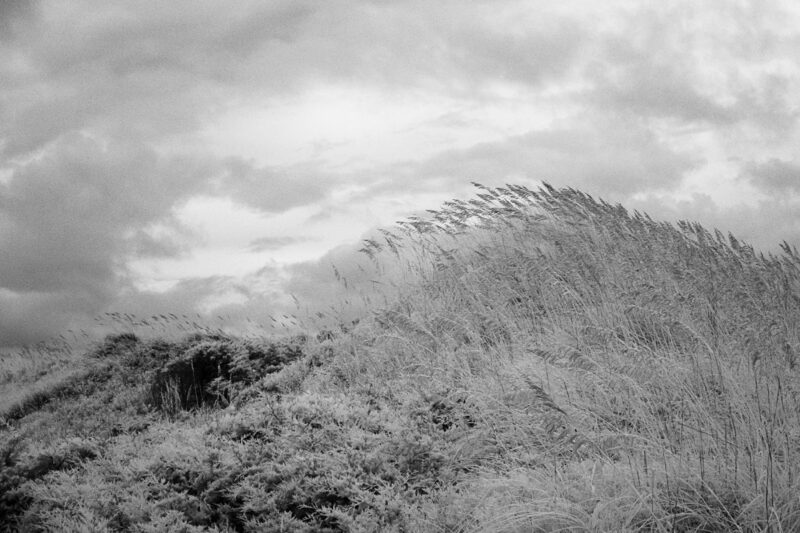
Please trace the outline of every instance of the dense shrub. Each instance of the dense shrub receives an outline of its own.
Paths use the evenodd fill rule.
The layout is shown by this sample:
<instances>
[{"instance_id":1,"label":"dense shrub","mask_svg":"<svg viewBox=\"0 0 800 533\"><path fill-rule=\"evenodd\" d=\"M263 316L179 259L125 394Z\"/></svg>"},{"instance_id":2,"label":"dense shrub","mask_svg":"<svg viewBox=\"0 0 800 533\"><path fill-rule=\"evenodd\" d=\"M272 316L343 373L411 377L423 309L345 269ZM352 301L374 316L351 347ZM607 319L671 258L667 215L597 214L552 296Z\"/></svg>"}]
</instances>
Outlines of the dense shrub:
<instances>
[{"instance_id":1,"label":"dense shrub","mask_svg":"<svg viewBox=\"0 0 800 533\"><path fill-rule=\"evenodd\" d=\"M150 402L158 408L170 413L206 405L227 405L238 393L264 376L278 371L291 362L304 356L300 345L284 343L260 343L226 340L203 340L189 348L177 358L166 363L155 375L151 383L149 395Z\"/></svg>"},{"instance_id":2,"label":"dense shrub","mask_svg":"<svg viewBox=\"0 0 800 533\"><path fill-rule=\"evenodd\" d=\"M173 412L179 409L186 409L227 400L209 390L209 385L217 378L228 378L230 374L230 363L233 356L230 343L221 341L207 341L199 344L188 350L177 359L169 362L155 374L150 390L150 401L157 407L168 412Z\"/></svg>"},{"instance_id":3,"label":"dense shrub","mask_svg":"<svg viewBox=\"0 0 800 533\"><path fill-rule=\"evenodd\" d=\"M127 332L119 334L111 334L106 336L101 344L94 349L91 355L98 358L114 357L127 354L134 350L140 343L140 339L133 333Z\"/></svg>"},{"instance_id":4,"label":"dense shrub","mask_svg":"<svg viewBox=\"0 0 800 533\"><path fill-rule=\"evenodd\" d=\"M20 460L22 444L20 438L8 440L0 452L1 459L0 470L0 531L5 531L4 527L11 528L34 500L25 486L25 482L38 480L51 472L74 468L80 465L82 461L97 458L97 451L92 443L78 440L64 443L52 452L38 454L24 462Z\"/></svg>"},{"instance_id":5,"label":"dense shrub","mask_svg":"<svg viewBox=\"0 0 800 533\"><path fill-rule=\"evenodd\" d=\"M181 344L159 339L149 341L138 344L134 349L122 353L122 361L125 366L132 371L131 373L157 369L161 368L167 361L176 357L181 351Z\"/></svg>"}]
</instances>

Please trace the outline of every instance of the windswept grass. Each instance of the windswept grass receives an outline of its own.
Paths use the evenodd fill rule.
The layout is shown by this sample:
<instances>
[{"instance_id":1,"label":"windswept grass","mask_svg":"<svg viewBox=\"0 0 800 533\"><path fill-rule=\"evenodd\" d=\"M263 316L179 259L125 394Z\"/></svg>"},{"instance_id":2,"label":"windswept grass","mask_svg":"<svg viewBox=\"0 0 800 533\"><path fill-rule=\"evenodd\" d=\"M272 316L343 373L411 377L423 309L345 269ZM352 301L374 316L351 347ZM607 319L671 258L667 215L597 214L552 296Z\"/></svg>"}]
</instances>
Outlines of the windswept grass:
<instances>
[{"instance_id":1,"label":"windswept grass","mask_svg":"<svg viewBox=\"0 0 800 533\"><path fill-rule=\"evenodd\" d=\"M763 256L735 238L684 221L672 226L570 189L480 188L476 199L449 202L426 218L411 218L365 242L363 250L380 271L400 272L386 283L386 305L376 306L355 325L290 339L236 340L214 330L181 340L157 341L119 333L95 348L89 361L108 370L68 381L70 394L52 394L20 411L1 440L0 504L13 509L14 526L31 530L194 531L800 531L800 368L800 256L786 243L780 255Z\"/></svg>"},{"instance_id":2,"label":"windswept grass","mask_svg":"<svg viewBox=\"0 0 800 533\"><path fill-rule=\"evenodd\" d=\"M0 427L6 417L12 416L26 405L38 404L51 392L63 387L78 375L86 372L85 352L75 349L71 343L62 340L58 342L44 343L36 346L0 353Z\"/></svg>"},{"instance_id":3,"label":"windswept grass","mask_svg":"<svg viewBox=\"0 0 800 533\"><path fill-rule=\"evenodd\" d=\"M508 188L490 189L479 186L482 191L475 200L450 202L428 220L413 219L400 225L400 231L365 246L368 255L387 250L399 260L409 256L401 251L412 247L416 259L407 266L419 274L419 282L402 292L396 305L376 316L385 333L380 352L391 356L372 369L391 380L413 376L414 383L446 383L469 398L495 401L520 415L505 399L525 392L539 411L532 421L508 420L493 432L511 440L502 447L510 451L488 474L487 482L497 477L530 475L530 486L514 491L502 484L506 497L487 499L502 517L512 507L521 527L572 528L715 530L800 530L800 502L796 501L800 428L798 353L800 346L800 258L786 243L781 256L763 256L738 240L684 221L674 226L593 199L575 190ZM491 405L485 415L499 424L505 409ZM575 492L554 507L553 494ZM599 509L617 522L598 524ZM531 468L530 447L539 466ZM546 495L542 502L524 492ZM505 517L500 531L512 527ZM590 471L591 491L583 478ZM491 512L484 527L495 523ZM549 461L552 477L544 476ZM540 435L528 433L539 425Z\"/></svg>"}]
</instances>

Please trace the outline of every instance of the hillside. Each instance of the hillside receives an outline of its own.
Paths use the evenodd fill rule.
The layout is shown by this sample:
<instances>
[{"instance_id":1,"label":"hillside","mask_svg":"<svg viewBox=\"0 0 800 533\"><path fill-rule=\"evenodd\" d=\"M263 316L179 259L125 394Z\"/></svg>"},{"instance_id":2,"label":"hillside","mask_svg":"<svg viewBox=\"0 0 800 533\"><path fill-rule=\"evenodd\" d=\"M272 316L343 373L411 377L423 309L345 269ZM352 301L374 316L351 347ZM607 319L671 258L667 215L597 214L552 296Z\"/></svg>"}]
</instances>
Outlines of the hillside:
<instances>
[{"instance_id":1,"label":"hillside","mask_svg":"<svg viewBox=\"0 0 800 533\"><path fill-rule=\"evenodd\" d=\"M666 224L568 189L478 188L475 199L449 202L423 219L414 217L364 243L363 253L373 262L385 292L359 321L290 338L236 339L209 329L183 338L150 339L133 330L106 337L85 354L43 350L0 360L0 515L7 531L474 531L800 531L800 256L787 244L779 256L763 256L735 238L690 223Z\"/></svg>"}]
</instances>

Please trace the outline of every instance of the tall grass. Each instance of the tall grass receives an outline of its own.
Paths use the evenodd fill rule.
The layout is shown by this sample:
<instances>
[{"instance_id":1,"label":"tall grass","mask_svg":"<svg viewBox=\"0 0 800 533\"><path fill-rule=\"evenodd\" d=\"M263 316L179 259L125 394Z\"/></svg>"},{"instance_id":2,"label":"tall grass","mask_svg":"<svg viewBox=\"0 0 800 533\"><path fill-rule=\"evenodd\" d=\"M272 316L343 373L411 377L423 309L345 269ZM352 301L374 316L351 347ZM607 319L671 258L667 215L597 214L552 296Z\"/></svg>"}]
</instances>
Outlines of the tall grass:
<instances>
[{"instance_id":1,"label":"tall grass","mask_svg":"<svg viewBox=\"0 0 800 533\"><path fill-rule=\"evenodd\" d=\"M800 373L797 356L800 345L800 256L785 242L780 255L763 255L736 239L686 221L673 226L598 200L573 189L556 190L547 185L537 191L514 185L492 189L476 184L480 191L476 200L448 202L428 219L411 218L385 234L383 241L367 240L363 251L374 259L402 261L415 276L392 307L376 314L375 322L385 332L380 342L383 360L371 369L391 379L413 376L412 382L462 390L494 426L492 440L501 446L491 469L476 477L492 489L478 501L488 501L478 529L512 530L516 527L598 527L598 521L612 518L615 529L800 531L800 503L797 499L800 443ZM524 416L535 404L537 415Z\"/></svg>"}]
</instances>

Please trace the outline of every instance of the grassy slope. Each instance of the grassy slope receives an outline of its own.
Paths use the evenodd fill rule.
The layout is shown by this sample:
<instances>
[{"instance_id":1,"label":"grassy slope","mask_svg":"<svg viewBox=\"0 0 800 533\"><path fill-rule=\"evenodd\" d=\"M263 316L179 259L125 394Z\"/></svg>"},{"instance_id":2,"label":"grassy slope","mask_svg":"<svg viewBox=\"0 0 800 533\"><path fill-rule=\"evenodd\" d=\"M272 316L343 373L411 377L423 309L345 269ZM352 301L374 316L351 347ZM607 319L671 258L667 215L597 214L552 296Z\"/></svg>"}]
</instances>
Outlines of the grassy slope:
<instances>
[{"instance_id":1,"label":"grassy slope","mask_svg":"<svg viewBox=\"0 0 800 533\"><path fill-rule=\"evenodd\" d=\"M397 296L349 331L293 343L296 351L275 351L272 344L203 337L170 343L121 336L110 338L90 355L79 373L43 385L2 408L9 424L0 434L0 511L28 530L224 531L799 531L800 373L800 259L788 246L780 257L761 257L742 243L687 223L676 227L596 201L574 190L481 189L474 202L450 202L428 220L412 219L363 249L375 261L399 263L404 274ZM231 366L208 396L186 395L179 378L164 381L165 368L191 357Z\"/></svg>"}]
</instances>

